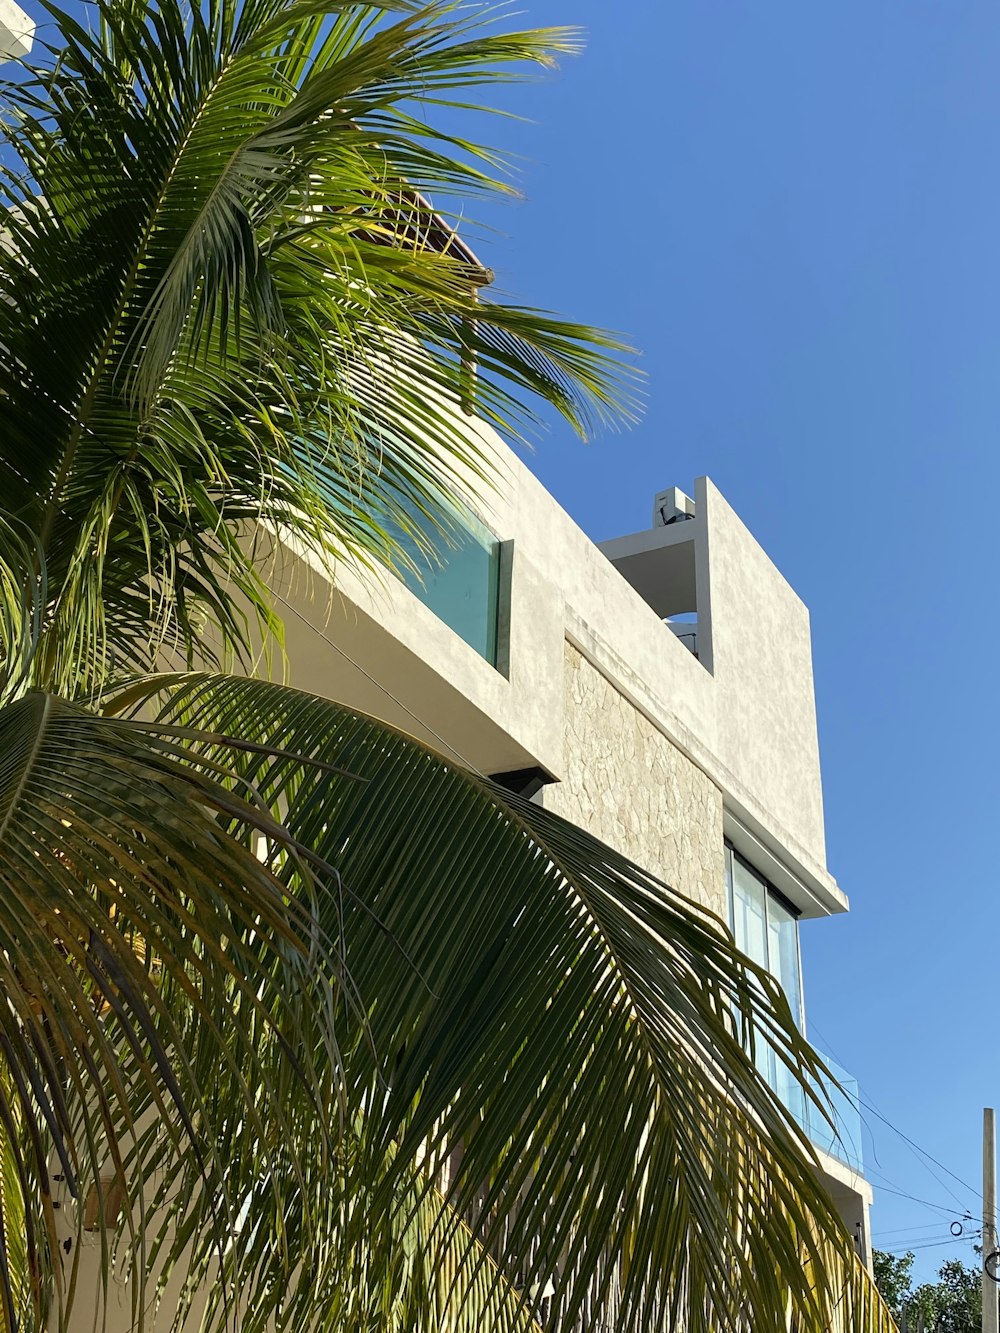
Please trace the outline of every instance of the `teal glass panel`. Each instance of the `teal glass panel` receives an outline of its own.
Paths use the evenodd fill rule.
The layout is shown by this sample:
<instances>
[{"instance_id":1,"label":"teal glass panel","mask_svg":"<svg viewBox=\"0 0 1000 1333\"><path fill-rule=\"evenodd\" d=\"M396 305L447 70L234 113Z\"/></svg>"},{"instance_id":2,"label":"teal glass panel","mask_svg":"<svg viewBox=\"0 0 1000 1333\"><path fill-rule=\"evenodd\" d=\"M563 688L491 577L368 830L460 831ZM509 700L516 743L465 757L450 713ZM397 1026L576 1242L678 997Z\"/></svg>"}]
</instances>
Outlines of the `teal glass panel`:
<instances>
[{"instance_id":1,"label":"teal glass panel","mask_svg":"<svg viewBox=\"0 0 1000 1333\"><path fill-rule=\"evenodd\" d=\"M449 512L441 519L447 536L425 516L413 498L396 494L393 503L405 512L410 531L383 513L369 513L372 537L384 532L386 563L395 548L405 553L416 568L407 568L402 561L396 562L396 571L404 583L427 607L492 665L498 666L499 617L501 592L501 542L472 514ZM298 450L334 515L355 513L363 501L306 441L299 441ZM374 442L370 451L374 465L380 449ZM445 495L440 495L442 506L449 506ZM397 446L405 453L406 445L397 440Z\"/></svg>"},{"instance_id":2,"label":"teal glass panel","mask_svg":"<svg viewBox=\"0 0 1000 1333\"><path fill-rule=\"evenodd\" d=\"M399 574L406 586L441 620L493 666L497 663L501 570L500 543L489 531L470 516L449 520L447 540L421 515L414 513L413 519L436 554L432 558L420 552L413 537L398 530L389 532L409 554L417 569L400 569Z\"/></svg>"}]
</instances>

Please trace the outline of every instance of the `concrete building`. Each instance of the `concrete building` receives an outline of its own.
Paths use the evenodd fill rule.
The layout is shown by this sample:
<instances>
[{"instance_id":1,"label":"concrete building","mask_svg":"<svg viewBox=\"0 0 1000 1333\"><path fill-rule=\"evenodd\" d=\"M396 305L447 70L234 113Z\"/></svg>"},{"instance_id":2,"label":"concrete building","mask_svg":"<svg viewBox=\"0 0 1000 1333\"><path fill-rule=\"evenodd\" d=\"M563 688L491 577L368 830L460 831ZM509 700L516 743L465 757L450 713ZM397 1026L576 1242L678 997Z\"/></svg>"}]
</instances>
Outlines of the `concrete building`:
<instances>
[{"instance_id":1,"label":"concrete building","mask_svg":"<svg viewBox=\"0 0 1000 1333\"><path fill-rule=\"evenodd\" d=\"M381 717L478 771L491 774L583 827L729 921L741 947L777 975L806 1025L798 943L798 921L847 911L847 900L827 866L808 610L710 480L696 481L693 498L674 488L656 495L650 528L596 546L494 433L480 428L480 438L497 465L498 487L421 582L339 568L334 587L307 553L280 548L271 583L286 626L290 683ZM838 1135L805 1105L781 1069L762 1061L763 1071L806 1129L820 1155L828 1186L865 1260L870 1261L869 1186L862 1173L859 1114L851 1100L837 1096Z\"/></svg>"},{"instance_id":2,"label":"concrete building","mask_svg":"<svg viewBox=\"0 0 1000 1333\"><path fill-rule=\"evenodd\" d=\"M0 60L19 59L25 57L31 50L36 25L21 8L11 0L0 0Z\"/></svg>"},{"instance_id":3,"label":"concrete building","mask_svg":"<svg viewBox=\"0 0 1000 1333\"><path fill-rule=\"evenodd\" d=\"M805 1025L797 922L848 910L847 900L826 866L808 611L713 484L704 477L695 482L693 498L674 488L655 496L651 527L597 546L585 535L497 436L472 425L497 466L497 485L473 521L460 524L440 566L406 582L342 566L333 585L308 551L279 547L272 586L286 624L290 683L383 718L478 771L489 773L581 826L729 921L740 947L778 975ZM859 1117L851 1101L838 1098L839 1133L834 1135L765 1061L763 1071L804 1124L817 1148L827 1183L865 1261L870 1261L869 1186L862 1173ZM35 25L12 0L0 0L0 58L23 58L30 50ZM109 1314L111 1324L125 1326L125 1297ZM96 1284L97 1252L88 1255L89 1279Z\"/></svg>"},{"instance_id":4,"label":"concrete building","mask_svg":"<svg viewBox=\"0 0 1000 1333\"><path fill-rule=\"evenodd\" d=\"M488 502L454 529L453 542L423 580L382 577L342 564L331 582L319 559L285 541L274 546L268 579L286 630L288 683L377 716L579 824L729 922L741 947L777 975L806 1025L798 941L799 921L847 911L847 899L827 869L808 611L710 479L696 480L693 498L674 488L655 496L650 528L596 546L493 432L477 428L496 464L498 483ZM865 1261L870 1263L869 1186L862 1173L859 1112L849 1098L836 1097L836 1135L766 1056L760 1068L811 1136L828 1188ZM96 1238L84 1239L79 1328L88 1327L97 1299L100 1252ZM106 1311L110 1333L130 1327L130 1286L115 1285ZM153 1327L167 1326L180 1270L172 1278Z\"/></svg>"}]
</instances>

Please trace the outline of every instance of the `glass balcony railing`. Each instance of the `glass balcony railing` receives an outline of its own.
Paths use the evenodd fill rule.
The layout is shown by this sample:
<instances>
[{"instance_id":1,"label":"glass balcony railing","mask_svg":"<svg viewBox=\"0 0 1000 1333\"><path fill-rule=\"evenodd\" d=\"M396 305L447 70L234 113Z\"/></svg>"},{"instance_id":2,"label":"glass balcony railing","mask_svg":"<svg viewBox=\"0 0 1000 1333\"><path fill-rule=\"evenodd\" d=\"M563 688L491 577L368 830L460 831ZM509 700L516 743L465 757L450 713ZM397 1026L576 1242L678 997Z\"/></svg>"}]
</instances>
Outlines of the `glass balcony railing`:
<instances>
[{"instance_id":1,"label":"glass balcony railing","mask_svg":"<svg viewBox=\"0 0 1000 1333\"><path fill-rule=\"evenodd\" d=\"M502 598L507 595L502 578L501 542L469 511L456 512L442 492L441 526L433 524L413 499L396 494L395 502L406 517L398 521L384 514L376 514L374 519L385 535L385 559L387 563L395 551L409 558L412 568L404 560L394 561L399 578L429 609L493 666L503 670L500 658L500 614ZM306 442L301 443L302 458L334 515L354 510L360 500ZM378 459L379 446L372 444L372 459Z\"/></svg>"},{"instance_id":2,"label":"glass balcony railing","mask_svg":"<svg viewBox=\"0 0 1000 1333\"><path fill-rule=\"evenodd\" d=\"M823 1055L824 1061L837 1082L827 1080L823 1089L834 1123L830 1124L817 1107L806 1096L787 1070L772 1058L771 1069L764 1071L769 1083L817 1149L859 1173L863 1173L862 1129L858 1082L828 1057Z\"/></svg>"},{"instance_id":3,"label":"glass balcony railing","mask_svg":"<svg viewBox=\"0 0 1000 1333\"><path fill-rule=\"evenodd\" d=\"M803 1126L815 1146L859 1173L863 1173L862 1127L859 1086L856 1079L825 1055L824 1060L836 1080L836 1084L827 1080L825 1091L830 1102L835 1128L831 1126L811 1103L807 1107Z\"/></svg>"}]
</instances>

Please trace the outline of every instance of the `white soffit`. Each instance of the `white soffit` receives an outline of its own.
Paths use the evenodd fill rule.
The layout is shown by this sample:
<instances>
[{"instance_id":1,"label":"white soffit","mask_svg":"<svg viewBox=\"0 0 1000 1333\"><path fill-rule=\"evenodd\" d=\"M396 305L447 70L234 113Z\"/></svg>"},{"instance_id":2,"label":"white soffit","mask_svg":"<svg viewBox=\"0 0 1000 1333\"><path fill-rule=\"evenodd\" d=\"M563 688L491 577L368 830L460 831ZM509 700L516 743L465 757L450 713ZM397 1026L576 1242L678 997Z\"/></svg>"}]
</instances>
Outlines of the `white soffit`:
<instances>
[{"instance_id":1,"label":"white soffit","mask_svg":"<svg viewBox=\"0 0 1000 1333\"><path fill-rule=\"evenodd\" d=\"M727 805L723 813L723 834L741 854L806 918L839 914L849 910L848 900L834 878L828 872L810 867L783 847L780 854L759 834Z\"/></svg>"}]
</instances>

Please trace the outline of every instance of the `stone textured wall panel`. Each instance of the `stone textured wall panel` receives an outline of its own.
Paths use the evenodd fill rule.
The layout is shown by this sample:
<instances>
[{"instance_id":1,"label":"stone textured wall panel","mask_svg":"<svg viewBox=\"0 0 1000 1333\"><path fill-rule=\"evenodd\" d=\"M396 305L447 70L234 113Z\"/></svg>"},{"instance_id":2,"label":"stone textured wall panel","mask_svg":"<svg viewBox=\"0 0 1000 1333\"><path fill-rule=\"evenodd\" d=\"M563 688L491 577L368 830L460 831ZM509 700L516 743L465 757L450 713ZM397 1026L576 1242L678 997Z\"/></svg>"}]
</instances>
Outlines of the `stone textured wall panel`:
<instances>
[{"instance_id":1,"label":"stone textured wall panel","mask_svg":"<svg viewBox=\"0 0 1000 1333\"><path fill-rule=\"evenodd\" d=\"M567 641L565 655L565 765L561 781L545 789L544 805L578 824L694 900L723 916L726 910L723 849L722 796L715 784L659 731L598 669Z\"/></svg>"}]
</instances>

